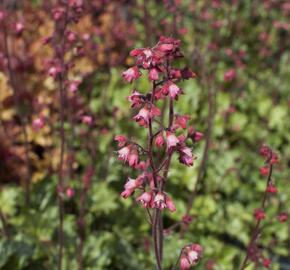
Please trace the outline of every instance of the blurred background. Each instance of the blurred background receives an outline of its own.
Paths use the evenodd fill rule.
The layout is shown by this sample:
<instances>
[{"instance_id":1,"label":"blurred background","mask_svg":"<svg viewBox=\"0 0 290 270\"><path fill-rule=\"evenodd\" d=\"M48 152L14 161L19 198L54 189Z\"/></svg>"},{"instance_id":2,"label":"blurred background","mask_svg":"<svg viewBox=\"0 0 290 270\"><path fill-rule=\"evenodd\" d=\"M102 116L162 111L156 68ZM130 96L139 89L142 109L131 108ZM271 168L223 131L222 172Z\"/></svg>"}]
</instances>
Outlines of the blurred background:
<instances>
[{"instance_id":1,"label":"blurred background","mask_svg":"<svg viewBox=\"0 0 290 270\"><path fill-rule=\"evenodd\" d=\"M164 269L170 269L175 263L183 246L191 242L200 243L204 248L204 257L195 269L218 270L237 269L243 259L253 223L253 210L259 207L266 180L258 172L264 161L259 155L259 147L265 143L279 153L280 161L273 174L279 193L271 198L267 207L267 215L259 245L264 256L272 259L271 269L290 270L290 222L279 223L276 214L289 211L290 111L290 2L275 0L95 0L77 2L80 7L76 19L67 26L66 36L72 44L64 58L69 64L65 86L65 124L64 187L63 194L65 215L64 220L64 269L79 269L78 258L79 244L83 244L83 269L101 270L106 269L154 269L154 257L151 251L151 232L143 209L137 205L132 198L125 200L119 195L128 176L132 175L132 170L117 160L115 134L145 138L144 130L131 120L133 113L126 98L134 88L141 92L151 87L145 77L133 85L124 83L120 74L134 62L128 53L134 48L153 46L161 35L176 37L182 41L181 49L185 56L177 65L188 65L197 75L196 79L182 82L184 93L177 105L177 112L191 116L193 126L205 135L194 151L198 158L192 168L179 165L176 155L169 173L169 192L176 203L177 211L172 214L165 211L164 224L165 229L180 221L187 212L194 218L186 230L181 226L166 235L164 245ZM53 76L52 64L57 46L50 43L50 38L58 29L59 2L38 0L0 1L0 171L0 270L56 269L58 236L57 173L60 160L60 113L58 85ZM247 269L260 269L264 266L253 266Z\"/></svg>"}]
</instances>

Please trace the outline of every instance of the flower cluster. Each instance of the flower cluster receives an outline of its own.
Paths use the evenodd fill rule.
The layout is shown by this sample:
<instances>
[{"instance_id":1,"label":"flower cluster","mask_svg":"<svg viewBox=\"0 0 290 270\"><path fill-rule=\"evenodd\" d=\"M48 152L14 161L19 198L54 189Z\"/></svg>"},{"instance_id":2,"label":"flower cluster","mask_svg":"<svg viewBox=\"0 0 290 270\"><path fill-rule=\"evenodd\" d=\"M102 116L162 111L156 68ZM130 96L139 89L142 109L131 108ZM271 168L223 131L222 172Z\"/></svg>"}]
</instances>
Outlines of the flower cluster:
<instances>
[{"instance_id":1,"label":"flower cluster","mask_svg":"<svg viewBox=\"0 0 290 270\"><path fill-rule=\"evenodd\" d=\"M142 172L135 179L129 178L125 185L121 196L127 198L133 194L137 190L141 191L139 195L136 199L144 208L147 208L153 225L160 221L153 221L150 213L150 209L157 211L165 209L174 212L176 208L173 201L164 189L172 157L174 153L178 154L178 158L181 163L187 166L192 166L196 158L193 154L192 147L195 143L202 139L203 134L195 130L194 126L189 126L190 116L180 114L175 112L174 105L178 98L185 92L178 86L178 82L193 78L197 75L187 67L180 69L172 66L173 60L183 57L180 48L180 40L169 37L160 37L159 41L153 48L140 48L132 50L130 55L135 58L135 65L123 72L122 76L125 81L132 83L137 80L143 75L147 74L148 80L152 82L152 88L145 93L140 92L136 89L133 89L131 94L128 98L132 108L136 111L132 119L137 122L140 126L146 129L147 137L147 145L143 146L132 139L122 135L117 135L115 138L118 144L118 158L131 167ZM187 259L190 265L193 265L199 257L199 252L192 250L190 253L187 247L183 253L188 253ZM155 249L158 269L161 269L161 255L157 253L160 248ZM158 219L161 215L156 212L153 219ZM156 233L156 227L152 232Z\"/></svg>"},{"instance_id":2,"label":"flower cluster","mask_svg":"<svg viewBox=\"0 0 290 270\"><path fill-rule=\"evenodd\" d=\"M143 171L143 173L135 179L130 178L124 186L125 190L120 194L125 198L131 196L137 188L144 192L135 200L147 208L154 208L163 209L168 208L171 212L176 209L172 200L162 189L164 178L160 173L168 164L172 154L175 152L179 154L179 161L186 166L192 166L195 158L190 147L187 146L186 141L190 140L194 143L202 139L203 134L197 131L192 127L187 127L190 117L187 115L174 114L173 110L174 106L173 101L177 99L184 92L177 84L177 82L196 77L195 73L188 68L179 69L171 67L171 61L183 56L180 50L180 41L172 38L161 37L157 45L152 48L145 48L135 49L131 51L130 55L135 58L136 65L124 71L122 75L125 81L131 83L142 76L141 70L148 73L148 79L153 82L152 90L147 93L141 93L134 89L128 99L131 104L131 107L137 110L133 120L143 127L148 129L149 144L146 149L138 144L122 135L117 135L115 138L120 148L118 151L118 158L132 167ZM171 105L169 120L169 124L166 128L161 121L161 111L158 107L158 102L164 101L168 98ZM164 161L157 165L153 156L153 147L161 152L165 152ZM183 134L179 132L188 128L187 134ZM149 190L145 189L148 184ZM152 130L156 128L156 133Z\"/></svg>"},{"instance_id":3,"label":"flower cluster","mask_svg":"<svg viewBox=\"0 0 290 270\"><path fill-rule=\"evenodd\" d=\"M180 258L180 269L182 270L186 270L190 269L191 266L195 266L201 257L202 255L203 250L201 246L198 244L190 244L182 249L182 250Z\"/></svg>"},{"instance_id":4,"label":"flower cluster","mask_svg":"<svg viewBox=\"0 0 290 270\"><path fill-rule=\"evenodd\" d=\"M254 217L256 221L256 225L254 230L252 233L251 239L247 250L247 254L243 263L241 270L245 269L249 259L250 260L256 263L260 263L262 265L266 268L269 268L271 264L271 260L269 258L265 258L263 254L262 255L262 250L258 246L257 241L259 236L261 232L261 222L267 218L265 210L267 201L270 195L277 194L278 190L274 183L272 175L273 171L273 166L277 164L279 160L278 156L270 147L263 145L260 149L260 155L265 158L265 163L259 170L261 175L267 178L266 186L264 194L262 200L261 207L254 210ZM278 215L278 221L281 223L286 222L288 218L288 213L283 212Z\"/></svg>"}]
</instances>

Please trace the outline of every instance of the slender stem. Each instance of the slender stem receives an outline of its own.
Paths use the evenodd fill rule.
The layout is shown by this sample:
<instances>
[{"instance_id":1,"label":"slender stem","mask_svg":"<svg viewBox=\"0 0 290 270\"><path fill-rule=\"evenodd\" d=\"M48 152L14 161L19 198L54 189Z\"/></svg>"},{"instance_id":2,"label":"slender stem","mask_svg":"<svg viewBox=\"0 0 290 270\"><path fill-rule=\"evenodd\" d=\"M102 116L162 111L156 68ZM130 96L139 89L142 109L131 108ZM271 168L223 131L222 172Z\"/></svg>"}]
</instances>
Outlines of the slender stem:
<instances>
[{"instance_id":1,"label":"slender stem","mask_svg":"<svg viewBox=\"0 0 290 270\"><path fill-rule=\"evenodd\" d=\"M256 224L253 230L251 238L247 248L247 252L241 267L240 270L244 270L248 265L248 261L250 257L250 249L255 242L260 232L260 229L261 219L257 220ZM273 166L271 163L269 173L268 175L266 187L264 192L261 205L261 209L265 209L266 202L268 197L267 187L268 187L271 180L273 168Z\"/></svg>"},{"instance_id":2,"label":"slender stem","mask_svg":"<svg viewBox=\"0 0 290 270\"><path fill-rule=\"evenodd\" d=\"M58 196L59 218L59 227L58 242L59 246L58 253L58 270L62 270L62 264L64 245L64 234L63 230L64 216L65 215L63 198L62 194L64 190L64 180L63 176L64 158L66 140L64 128L64 124L65 94L64 92L65 90L64 86L65 68L64 58L65 54L65 30L67 25L68 9L68 3L66 3L66 8L64 16L63 26L60 30L61 44L61 56L60 54L61 70L62 70L58 77L59 90L60 102L60 131L61 145L60 160L58 178L58 187L60 192L58 192Z\"/></svg>"},{"instance_id":3,"label":"slender stem","mask_svg":"<svg viewBox=\"0 0 290 270\"><path fill-rule=\"evenodd\" d=\"M3 31L4 37L4 49L7 61L8 74L10 83L12 88L14 101L16 106L16 108L19 118L21 129L23 135L24 141L25 156L27 168L27 175L24 183L25 195L25 202L26 206L28 206L30 202L30 184L32 176L32 169L31 162L29 156L29 144L27 132L25 122L25 117L22 113L20 107L19 93L18 88L11 61L11 58L9 50L7 30L4 24L2 24Z\"/></svg>"},{"instance_id":4,"label":"slender stem","mask_svg":"<svg viewBox=\"0 0 290 270\"><path fill-rule=\"evenodd\" d=\"M2 211L0 211L0 218L2 225L3 230L3 234L5 237L5 238L9 239L10 235L9 236L9 231L5 218L4 213L3 215Z\"/></svg>"}]
</instances>

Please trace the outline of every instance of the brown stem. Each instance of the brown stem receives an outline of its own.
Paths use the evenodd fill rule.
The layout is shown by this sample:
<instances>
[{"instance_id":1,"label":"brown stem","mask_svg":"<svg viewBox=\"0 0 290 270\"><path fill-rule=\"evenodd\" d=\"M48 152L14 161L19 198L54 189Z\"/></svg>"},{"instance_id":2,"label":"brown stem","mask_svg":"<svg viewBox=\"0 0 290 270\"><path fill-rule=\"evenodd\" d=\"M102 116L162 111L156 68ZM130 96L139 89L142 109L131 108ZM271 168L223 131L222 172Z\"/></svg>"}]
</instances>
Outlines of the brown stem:
<instances>
[{"instance_id":1,"label":"brown stem","mask_svg":"<svg viewBox=\"0 0 290 270\"><path fill-rule=\"evenodd\" d=\"M65 72L65 65L64 60L66 43L65 42L65 30L67 25L68 9L68 5L66 2L66 8L64 16L64 20L62 28L60 29L61 45L61 56L60 54L61 68L62 70L58 77L59 88L60 104L60 121L61 125L60 130L61 145L60 160L58 178L58 196L59 218L59 223L58 242L59 246L58 247L58 270L62 270L62 264L64 245L64 234L63 230L64 216L65 215L63 198L64 184L63 170L64 164L64 157L66 140L64 128L64 124L65 94L64 82Z\"/></svg>"},{"instance_id":2,"label":"brown stem","mask_svg":"<svg viewBox=\"0 0 290 270\"><path fill-rule=\"evenodd\" d=\"M3 30L4 40L4 48L5 54L7 61L8 74L11 87L13 92L13 96L19 118L21 129L23 135L24 141L25 156L27 169L27 175L24 183L25 195L25 202L26 206L28 206L30 202L30 184L32 176L32 169L31 162L29 156L29 144L27 132L25 122L25 117L22 113L20 108L20 104L19 93L17 84L12 65L11 60L8 43L8 37L7 30L4 24L2 26Z\"/></svg>"},{"instance_id":3,"label":"brown stem","mask_svg":"<svg viewBox=\"0 0 290 270\"><path fill-rule=\"evenodd\" d=\"M260 232L260 229L261 219L257 220L256 224L253 230L251 238L247 248L247 252L241 267L240 270L244 270L247 267L249 258L250 256L250 249L251 247L255 242ZM265 207L268 196L267 188L269 185L271 180L273 169L273 165L271 163L270 167L270 170L268 175L266 187L264 192L261 205L261 209L265 211Z\"/></svg>"},{"instance_id":4,"label":"brown stem","mask_svg":"<svg viewBox=\"0 0 290 270\"><path fill-rule=\"evenodd\" d=\"M10 238L9 231L5 218L4 213L3 215L2 211L0 211L0 218L2 225L3 231L3 235L6 236L4 237L8 239Z\"/></svg>"}]
</instances>

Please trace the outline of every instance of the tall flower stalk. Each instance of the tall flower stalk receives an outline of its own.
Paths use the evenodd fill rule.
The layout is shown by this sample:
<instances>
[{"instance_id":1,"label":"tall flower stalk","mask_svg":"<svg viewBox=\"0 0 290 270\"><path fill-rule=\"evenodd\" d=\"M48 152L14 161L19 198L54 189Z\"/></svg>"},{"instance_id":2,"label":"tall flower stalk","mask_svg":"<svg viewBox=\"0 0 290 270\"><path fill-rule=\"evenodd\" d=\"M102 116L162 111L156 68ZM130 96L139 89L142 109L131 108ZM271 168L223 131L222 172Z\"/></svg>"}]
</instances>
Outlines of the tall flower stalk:
<instances>
[{"instance_id":1,"label":"tall flower stalk","mask_svg":"<svg viewBox=\"0 0 290 270\"><path fill-rule=\"evenodd\" d=\"M156 45L151 48L145 48L135 49L131 51L130 55L135 58L136 65L123 72L123 76L124 80L130 83L138 79L142 76L141 70L147 72L148 78L152 83L152 88L143 94L134 89L132 93L128 98L132 108L136 109L136 114L133 118L140 126L146 129L147 137L147 142L145 146L131 138L121 135L116 136L115 139L118 143L119 149L118 154L120 159L141 173L134 179L129 178L125 185L121 196L127 198L136 192L138 195L136 199L146 210L148 214L152 228L152 233L157 269L162 270L163 230L162 213L165 208L172 212L177 211L174 202L166 191L171 160L174 153L179 154L179 162L189 167L193 165L195 158L192 152L192 145L201 138L201 134L188 125L190 118L188 115L181 115L175 112L175 104L183 91L177 84L180 81L194 78L196 75L187 67L180 69L173 67L173 62L177 59L183 57L180 48L180 41L173 38L161 37ZM182 256L183 260L187 260L189 265L195 264L201 256L201 250L199 250L195 259L190 258L186 255ZM164 111L168 113L166 125L160 109L162 105L167 107Z\"/></svg>"},{"instance_id":2,"label":"tall flower stalk","mask_svg":"<svg viewBox=\"0 0 290 270\"><path fill-rule=\"evenodd\" d=\"M254 228L252 231L249 243L247 249L246 255L242 263L240 270L245 270L251 261L257 264L261 263L264 267L269 267L271 262L270 259L264 257L259 250L257 243L258 238L262 232L262 222L266 217L266 204L269 199L271 194L274 194L278 192L276 187L272 176L273 172L274 165L278 163L278 157L276 153L271 149L267 146L262 146L260 150L260 154L265 158L265 165L260 168L260 174L267 178L266 183L265 190L262 197L261 204L260 208L255 209L254 213L254 217L256 221Z\"/></svg>"}]
</instances>

